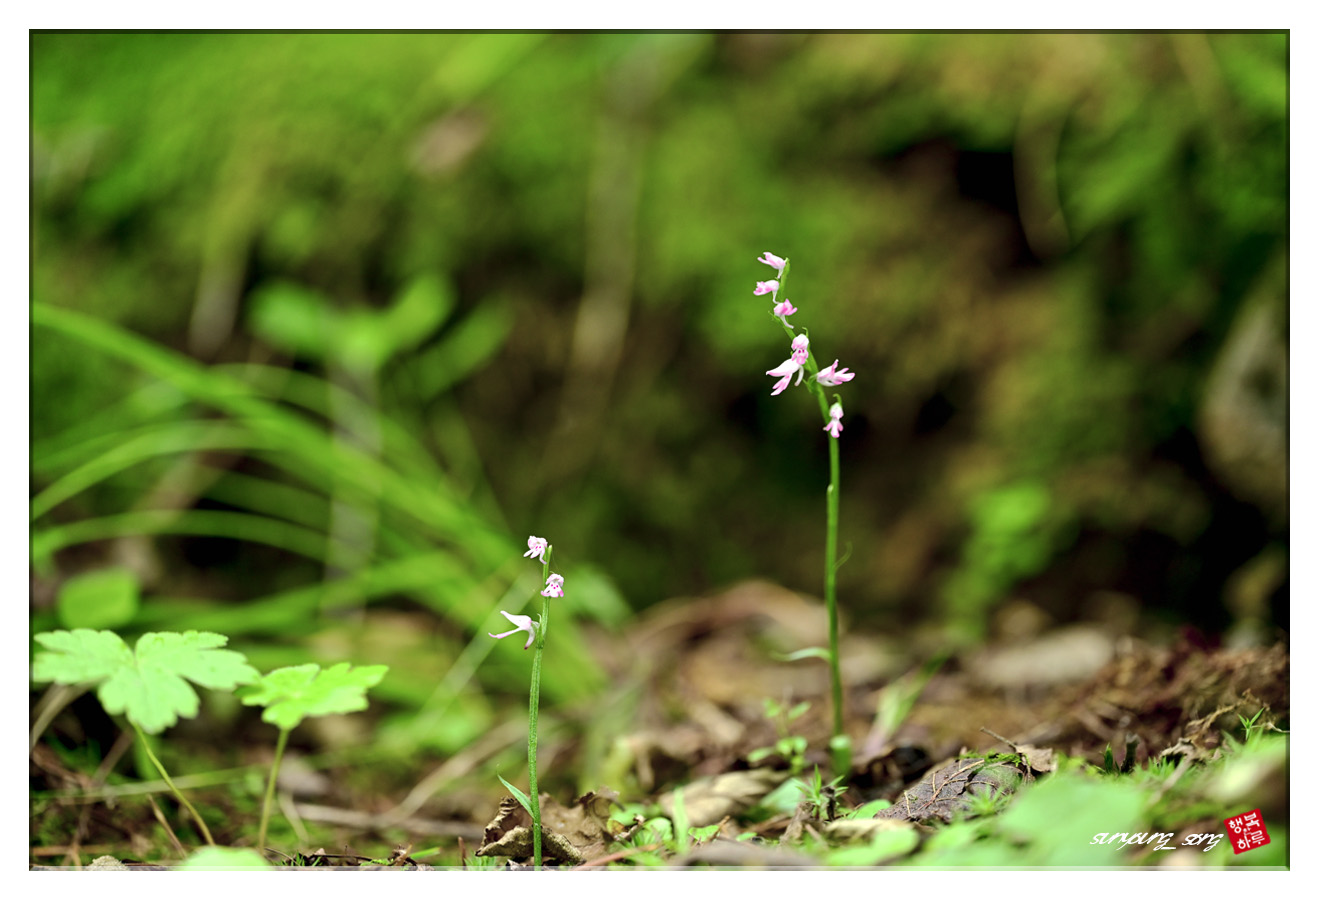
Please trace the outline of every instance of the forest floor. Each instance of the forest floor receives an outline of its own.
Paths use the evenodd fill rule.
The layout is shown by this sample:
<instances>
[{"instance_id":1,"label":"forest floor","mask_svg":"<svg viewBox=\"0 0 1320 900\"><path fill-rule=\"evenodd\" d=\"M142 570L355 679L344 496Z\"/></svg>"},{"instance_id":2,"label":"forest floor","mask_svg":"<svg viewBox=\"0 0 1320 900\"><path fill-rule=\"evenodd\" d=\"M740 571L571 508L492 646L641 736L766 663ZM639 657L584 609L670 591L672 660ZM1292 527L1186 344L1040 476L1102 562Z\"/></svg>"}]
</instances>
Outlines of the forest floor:
<instances>
[{"instance_id":1,"label":"forest floor","mask_svg":"<svg viewBox=\"0 0 1320 900\"><path fill-rule=\"evenodd\" d=\"M543 716L539 761L546 864L564 868L701 866L736 868L919 866L1287 866L1289 655L1284 642L1226 649L1187 629L1162 641L1142 640L1107 622L1048 627L1026 609L1002 619L993 642L967 652L942 653L935 633L895 637L845 633L841 654L853 762L845 778L831 779L828 674L820 659L785 660L786 650L824 643L821 609L795 594L763 583L746 583L710 599L669 601L640 617L624 639L598 644L615 686L589 710L551 710ZM264 859L275 867L516 868L531 865L529 817L500 786L494 771L526 745L526 712L511 707L508 719L453 756L387 756L364 749L332 752L295 744L284 761ZM194 856L202 841L163 783L117 774L132 767L135 743L106 719L104 753L75 703L33 747L30 757L30 867L160 868L180 864L247 865L257 856ZM232 746L183 745L180 785L200 809L220 847L252 848L271 749L239 734Z\"/></svg>"}]
</instances>

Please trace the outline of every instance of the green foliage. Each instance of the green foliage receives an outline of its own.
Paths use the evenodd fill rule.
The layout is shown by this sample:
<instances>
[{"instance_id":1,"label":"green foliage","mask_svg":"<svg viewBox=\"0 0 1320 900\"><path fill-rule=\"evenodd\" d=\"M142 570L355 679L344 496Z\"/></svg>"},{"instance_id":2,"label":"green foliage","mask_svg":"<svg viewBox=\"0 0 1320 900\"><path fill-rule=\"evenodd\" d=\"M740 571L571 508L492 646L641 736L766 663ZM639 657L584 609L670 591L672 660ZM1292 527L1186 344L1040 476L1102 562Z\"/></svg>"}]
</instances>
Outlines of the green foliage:
<instances>
[{"instance_id":1,"label":"green foliage","mask_svg":"<svg viewBox=\"0 0 1320 900\"><path fill-rule=\"evenodd\" d=\"M526 792L521 790L497 774L500 781L510 793L530 816L533 812L530 799Z\"/></svg>"},{"instance_id":2,"label":"green foliage","mask_svg":"<svg viewBox=\"0 0 1320 900\"><path fill-rule=\"evenodd\" d=\"M857 819L867 819L874 818L875 814L884 809L888 808L892 805L890 801L881 799L868 802L844 814L844 818Z\"/></svg>"},{"instance_id":3,"label":"green foliage","mask_svg":"<svg viewBox=\"0 0 1320 900\"><path fill-rule=\"evenodd\" d=\"M96 629L120 627L131 621L137 612L139 601L139 583L133 572L125 568L109 568L85 573L72 577L61 586L56 602L56 612L61 625L71 629Z\"/></svg>"},{"instance_id":4,"label":"green foliage","mask_svg":"<svg viewBox=\"0 0 1320 900\"><path fill-rule=\"evenodd\" d=\"M211 34L35 33L31 41L33 626L197 630L232 634L265 669L318 657L391 659L381 740L402 753L428 744L450 755L487 730L524 676L516 660L483 667L484 621L524 590L510 566L531 523L555 516L557 537L600 564L599 594L571 592L544 680L548 706L591 701L607 683L577 618L618 626L631 610L752 575L813 591L821 565L783 515L819 504L822 439L810 409L788 412L765 388L765 312L749 316L745 267L763 249L794 257L814 337L859 373L844 444L843 532L868 558L838 573L857 622L948 615L974 636L1002 598L1039 578L1063 605L1117 585L1155 607L1192 596L1191 615L1211 616L1228 568L1259 536L1235 531L1228 555L1210 538L1253 517L1223 516L1220 480L1203 470L1198 409L1217 356L1247 300L1288 296L1288 34ZM140 601L95 606L69 576L126 547L162 564L159 580L141 570Z\"/></svg>"},{"instance_id":5,"label":"green foliage","mask_svg":"<svg viewBox=\"0 0 1320 900\"><path fill-rule=\"evenodd\" d=\"M272 868L256 850L248 848L206 847L195 852L179 865L173 868L177 871L195 871L265 869Z\"/></svg>"},{"instance_id":6,"label":"green foliage","mask_svg":"<svg viewBox=\"0 0 1320 900\"><path fill-rule=\"evenodd\" d=\"M1229 747L1226 756L1179 773L1170 762L1155 760L1129 774L1108 774L1077 759L1062 759L1058 772L1017 789L1006 804L987 805L979 818L967 818L939 828L903 865L935 866L1094 867L1148 866L1162 864L1166 852L1154 847L1192 847L1195 864L1215 869L1226 865L1267 866L1284 864L1280 850L1235 856L1223 839L1214 846L1174 842L1175 836L1186 833L1223 835L1222 819L1238 811L1238 804L1259 803L1265 786L1285 768L1286 741L1270 737L1254 747ZM1287 842L1285 822L1269 822L1272 842L1277 828Z\"/></svg>"},{"instance_id":7,"label":"green foliage","mask_svg":"<svg viewBox=\"0 0 1320 900\"><path fill-rule=\"evenodd\" d=\"M778 739L773 746L754 749L747 754L747 761L754 765L777 753L787 762L793 775L804 769L807 744L806 737L790 734L790 725L810 708L810 702L800 702L789 709L769 698L763 698L764 716L773 723L778 733Z\"/></svg>"},{"instance_id":8,"label":"green foliage","mask_svg":"<svg viewBox=\"0 0 1320 900\"><path fill-rule=\"evenodd\" d=\"M266 707L261 719L285 731L293 730L304 718L358 711L367 708L366 691L380 682L389 668L382 664L352 668L349 663L340 663L322 671L316 663L277 669L261 677L259 681L240 688L236 693L245 705L257 705Z\"/></svg>"},{"instance_id":9,"label":"green foliage","mask_svg":"<svg viewBox=\"0 0 1320 900\"><path fill-rule=\"evenodd\" d=\"M36 653L32 670L33 681L66 684L95 683L102 706L111 714L123 713L147 734L158 733L176 723L179 716L190 718L198 714L200 700L188 681L213 689L228 690L256 679L258 674L239 652L223 649L229 638L219 634L200 632L143 634L132 651L114 632L80 629L37 634L34 639L46 650Z\"/></svg>"},{"instance_id":10,"label":"green foliage","mask_svg":"<svg viewBox=\"0 0 1320 900\"><path fill-rule=\"evenodd\" d=\"M636 607L754 574L804 589L820 569L776 524L776 512L815 502L819 471L785 435L810 425L811 410L768 416L762 319L751 315L741 269L763 248L796 258L814 333L859 373L850 440L859 460L884 460L884 479L860 465L853 483L884 501L842 507L844 532L860 546L887 546L897 521L922 540L839 572L851 606L909 613L935 595L977 620L1019 582L1064 564L1079 524L1122 540L1145 528L1192 547L1208 491L1167 464L1167 442L1195 428L1200 392L1236 311L1254 290L1284 296L1287 246L1287 34L281 34L47 34L32 37L33 300L110 321L203 360L267 359L267 365L213 366L261 383L266 399L303 408L332 434L372 447L419 497L443 484L491 525L555 509L563 540L592 550ZM59 517L34 521L34 560L109 535L212 535L305 556L284 578L310 586L354 556L383 565L432 542L459 550L465 593L495 565L454 533L408 540L413 510L390 495L373 517L373 470L308 464L312 449L252 432L238 467L206 465L195 510L142 505L174 463L205 453L204 442L143 458L69 494L64 484ZM34 404L34 484L40 493L75 470L75 436L101 431L103 453L138 426L204 418L197 393L153 398L133 355L105 356L38 326L31 366ZM1050 514L1015 530L982 521L979 498L1027 483L1049 492ZM259 566L243 600L261 600L286 587ZM301 610L257 620L284 638L306 621ZM348 505L369 542L328 520ZM582 404L574 379L601 387L609 403ZM572 441L556 425L561 402L576 403ZM263 501L239 484L255 476L271 486ZM296 506L270 499L292 490L307 499ZM351 584L342 602L373 603Z\"/></svg>"},{"instance_id":11,"label":"green foliage","mask_svg":"<svg viewBox=\"0 0 1320 900\"><path fill-rule=\"evenodd\" d=\"M879 865L907 855L916 850L920 842L920 836L914 828L899 829L878 831L869 840L856 845L845 846L829 849L824 856L824 863L832 867L858 867Z\"/></svg>"},{"instance_id":12,"label":"green foliage","mask_svg":"<svg viewBox=\"0 0 1320 900\"><path fill-rule=\"evenodd\" d=\"M837 802L837 794L845 776L838 776L823 783L819 767L814 767L813 777L809 779L803 778L796 779L796 785L801 795L800 799L810 803L812 815L818 818L831 818Z\"/></svg>"},{"instance_id":13,"label":"green foliage","mask_svg":"<svg viewBox=\"0 0 1320 900\"><path fill-rule=\"evenodd\" d=\"M224 371L209 369L106 323L55 308L34 308L34 322L133 363L198 404L197 420L129 427L129 440L66 445L60 460L69 469L33 501L34 518L143 463L215 448L246 451L262 461L260 476L220 475L215 494L226 503L241 503L248 511L141 512L34 529L33 551L38 560L73 542L146 531L217 535L292 551L334 570L332 579L317 578L315 569L293 569L312 583L257 596L238 607L197 602L184 612L146 601L138 618L154 615L200 629L222 629L232 634L291 633L302 630L309 616L363 605L400 592L410 592L438 615L473 631L501 601L486 578L513 580L504 567L519 556L513 537L485 516L411 433L323 380L287 375L261 366ZM559 634L565 665L546 672L546 692L553 697L584 695L602 680L577 628L567 623ZM582 602L587 616L617 615L609 584L596 577ZM324 416L338 414L358 439L342 440L323 424ZM229 423L202 414L204 406L219 410ZM452 700L463 684L448 682L445 700ZM376 529L366 537L342 523Z\"/></svg>"},{"instance_id":14,"label":"green foliage","mask_svg":"<svg viewBox=\"0 0 1320 900\"><path fill-rule=\"evenodd\" d=\"M1050 528L1052 497L1043 484L1032 480L993 489L974 499L971 509L971 533L963 547L963 559L960 569L945 585L945 598L950 610L949 620L959 628L977 637L981 636L987 610L1021 579L1040 572L1049 562L1057 540L1057 528Z\"/></svg>"},{"instance_id":15,"label":"green foliage","mask_svg":"<svg viewBox=\"0 0 1320 900\"><path fill-rule=\"evenodd\" d=\"M926 686L947 660L947 656L939 655L932 658L920 667L891 682L880 691L873 728L881 744L895 736L902 725L907 719Z\"/></svg>"}]
</instances>

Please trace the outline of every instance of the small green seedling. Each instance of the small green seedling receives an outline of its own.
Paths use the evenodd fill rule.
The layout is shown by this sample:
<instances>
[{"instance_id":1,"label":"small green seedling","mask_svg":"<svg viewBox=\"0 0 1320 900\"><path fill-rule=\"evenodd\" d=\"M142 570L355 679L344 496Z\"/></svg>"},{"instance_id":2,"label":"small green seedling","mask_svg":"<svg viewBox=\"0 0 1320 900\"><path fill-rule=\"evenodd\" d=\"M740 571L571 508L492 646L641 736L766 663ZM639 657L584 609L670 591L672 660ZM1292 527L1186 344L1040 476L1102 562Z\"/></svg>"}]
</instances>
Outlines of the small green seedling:
<instances>
[{"instance_id":1,"label":"small green seedling","mask_svg":"<svg viewBox=\"0 0 1320 900\"><path fill-rule=\"evenodd\" d=\"M831 821L836 818L838 797L844 777L839 775L828 782L823 782L819 767L814 768L814 777L810 779L802 778L797 780L796 785L803 796L803 799L811 804L811 812L814 818Z\"/></svg>"},{"instance_id":2,"label":"small green seedling","mask_svg":"<svg viewBox=\"0 0 1320 900\"><path fill-rule=\"evenodd\" d=\"M764 698L763 703L765 715L774 725L779 737L774 746L755 749L748 754L747 761L754 765L774 754L778 754L789 763L791 774L797 774L805 768L806 738L790 734L790 723L802 716L810 707L809 702L801 702L789 709L769 698Z\"/></svg>"},{"instance_id":3,"label":"small green seedling","mask_svg":"<svg viewBox=\"0 0 1320 900\"><path fill-rule=\"evenodd\" d=\"M213 689L228 690L255 680L260 674L236 651L221 649L229 642L226 636L208 632L155 632L142 635L132 650L114 632L79 629L37 634L33 639L45 649L35 654L31 680L69 685L96 684L98 698L108 714L123 714L137 732L147 755L179 802L191 813L208 845L215 845L210 831L192 804L183 796L153 752L145 734L156 734L175 724L180 716L191 719L199 712L199 697L189 682Z\"/></svg>"},{"instance_id":4,"label":"small green seedling","mask_svg":"<svg viewBox=\"0 0 1320 900\"><path fill-rule=\"evenodd\" d=\"M280 731L262 809L257 846L264 846L270 812L278 771L289 734L304 718L358 711L367 708L366 691L380 682L388 670L386 665L363 666L353 670L348 663L339 663L323 671L315 663L277 669L262 677L258 682L239 689L236 694L244 704L265 706L262 720L276 726Z\"/></svg>"}]
</instances>

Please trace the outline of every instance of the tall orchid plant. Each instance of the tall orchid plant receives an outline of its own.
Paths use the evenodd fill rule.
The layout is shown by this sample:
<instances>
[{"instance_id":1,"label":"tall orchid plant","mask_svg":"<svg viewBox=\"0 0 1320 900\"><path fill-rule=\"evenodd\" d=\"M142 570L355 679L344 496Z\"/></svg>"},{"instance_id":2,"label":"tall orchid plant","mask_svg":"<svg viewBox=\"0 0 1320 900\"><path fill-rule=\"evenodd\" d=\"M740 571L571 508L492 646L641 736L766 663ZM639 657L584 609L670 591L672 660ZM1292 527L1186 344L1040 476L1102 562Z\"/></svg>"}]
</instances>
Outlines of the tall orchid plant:
<instances>
[{"instance_id":1,"label":"tall orchid plant","mask_svg":"<svg viewBox=\"0 0 1320 900\"><path fill-rule=\"evenodd\" d=\"M776 269L776 279L758 282L753 295L770 295L773 306L771 316L777 319L790 337L790 357L778 366L765 373L777 379L770 393L777 396L793 385L801 385L806 377L807 388L818 399L825 430L829 435L830 482L827 491L826 546L824 568L824 596L828 614L829 634L828 662L830 667L833 708L833 734L830 744L832 762L836 775L846 775L851 762L851 747L844 728L842 681L840 675L837 603L836 598L836 572L841 563L837 552L839 491L840 487L838 439L842 433L844 411L840 395L834 392L832 404L824 389L844 384L854 379L854 373L839 366L837 359L827 367L819 367L812 353L807 329L798 330L787 320L798 311L786 297L780 301L789 273L789 261L767 251L757 261Z\"/></svg>"},{"instance_id":2,"label":"tall orchid plant","mask_svg":"<svg viewBox=\"0 0 1320 900\"><path fill-rule=\"evenodd\" d=\"M563 576L549 572L553 547L543 538L530 536L528 540L528 550L523 556L539 560L543 567L542 610L539 621L523 615L513 615L503 610L499 612L515 626L502 634L488 633L491 638L502 639L524 631L528 635L524 650L535 646L532 668L529 704L528 759L529 791L526 795L501 778L531 817L534 867L540 869L542 862L542 829L537 771L537 747L541 667L548 622L549 599L564 597Z\"/></svg>"}]
</instances>

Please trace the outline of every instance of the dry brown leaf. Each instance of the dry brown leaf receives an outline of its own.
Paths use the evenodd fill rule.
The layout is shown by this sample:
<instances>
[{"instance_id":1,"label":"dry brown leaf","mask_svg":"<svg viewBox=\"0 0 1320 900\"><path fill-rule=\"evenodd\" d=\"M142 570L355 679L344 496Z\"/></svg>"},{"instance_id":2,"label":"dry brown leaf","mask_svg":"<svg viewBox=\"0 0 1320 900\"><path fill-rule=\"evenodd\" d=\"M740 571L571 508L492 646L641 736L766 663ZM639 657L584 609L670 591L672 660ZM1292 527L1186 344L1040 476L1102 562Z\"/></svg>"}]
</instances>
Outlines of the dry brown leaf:
<instances>
[{"instance_id":1,"label":"dry brown leaf","mask_svg":"<svg viewBox=\"0 0 1320 900\"><path fill-rule=\"evenodd\" d=\"M1019 744L1004 737L982 726L981 731L994 737L1011 748L1022 757L1027 766L1036 774L1046 774L1054 772L1057 768L1056 752L1052 749L1037 747L1030 744Z\"/></svg>"},{"instance_id":2,"label":"dry brown leaf","mask_svg":"<svg viewBox=\"0 0 1320 900\"><path fill-rule=\"evenodd\" d=\"M602 855L613 840L625 831L623 826L609 818L611 806L617 798L617 794L603 787L599 792L589 792L566 808L546 794L540 795L543 861L575 866ZM497 817L486 827L481 846L476 851L476 856L502 856L517 860L533 859L531 817L518 801L511 797L501 801Z\"/></svg>"},{"instance_id":3,"label":"dry brown leaf","mask_svg":"<svg viewBox=\"0 0 1320 900\"><path fill-rule=\"evenodd\" d=\"M769 769L757 769L731 772L695 780L683 788L683 800L686 817L691 826L700 827L716 823L725 817L738 814L746 810L787 779L788 773ZM674 792L668 792L658 799L662 809L672 820L674 813Z\"/></svg>"},{"instance_id":4,"label":"dry brown leaf","mask_svg":"<svg viewBox=\"0 0 1320 900\"><path fill-rule=\"evenodd\" d=\"M947 822L969 806L968 796L1011 792L1021 780L1034 780L1029 768L1016 766L1004 759L988 760L977 756L957 760L930 773L903 791L890 807L876 814L876 819L896 819L916 822L939 818Z\"/></svg>"}]
</instances>

